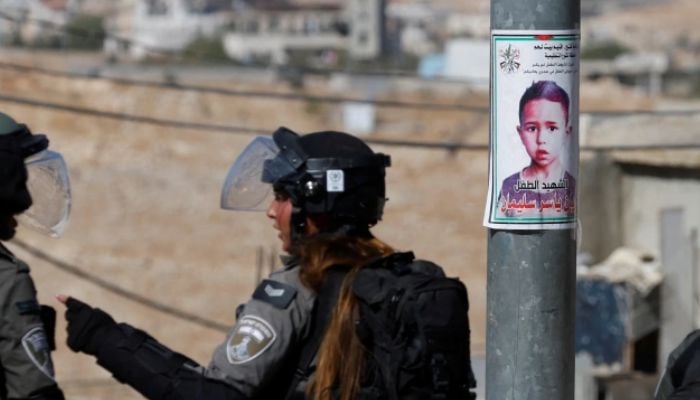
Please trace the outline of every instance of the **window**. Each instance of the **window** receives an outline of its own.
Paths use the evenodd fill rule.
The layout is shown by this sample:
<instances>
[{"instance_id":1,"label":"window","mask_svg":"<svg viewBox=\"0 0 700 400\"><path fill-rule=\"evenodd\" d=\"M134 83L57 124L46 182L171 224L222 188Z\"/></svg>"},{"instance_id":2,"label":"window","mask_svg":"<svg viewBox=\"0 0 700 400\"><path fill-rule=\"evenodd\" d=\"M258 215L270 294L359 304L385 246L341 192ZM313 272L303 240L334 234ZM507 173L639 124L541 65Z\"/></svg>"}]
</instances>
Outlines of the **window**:
<instances>
[{"instance_id":1,"label":"window","mask_svg":"<svg viewBox=\"0 0 700 400\"><path fill-rule=\"evenodd\" d=\"M148 15L164 15L168 13L168 5L166 0L146 0L147 10Z\"/></svg>"},{"instance_id":2,"label":"window","mask_svg":"<svg viewBox=\"0 0 700 400\"><path fill-rule=\"evenodd\" d=\"M367 32L362 32L358 34L357 39L357 45L362 46L366 45L367 44L369 40Z\"/></svg>"},{"instance_id":3,"label":"window","mask_svg":"<svg viewBox=\"0 0 700 400\"><path fill-rule=\"evenodd\" d=\"M271 32L278 32L280 29L279 17L275 15L274 15L270 17L268 30Z\"/></svg>"}]
</instances>

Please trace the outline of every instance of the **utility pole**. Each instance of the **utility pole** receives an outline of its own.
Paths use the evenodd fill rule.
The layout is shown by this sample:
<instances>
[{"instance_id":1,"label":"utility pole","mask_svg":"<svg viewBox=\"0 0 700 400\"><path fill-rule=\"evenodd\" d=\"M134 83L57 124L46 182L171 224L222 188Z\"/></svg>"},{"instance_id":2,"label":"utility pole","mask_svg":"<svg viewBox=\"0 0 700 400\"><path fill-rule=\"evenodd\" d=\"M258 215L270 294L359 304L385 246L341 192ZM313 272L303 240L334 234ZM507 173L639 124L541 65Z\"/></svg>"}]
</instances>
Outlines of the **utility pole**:
<instances>
[{"instance_id":1,"label":"utility pole","mask_svg":"<svg viewBox=\"0 0 700 400\"><path fill-rule=\"evenodd\" d=\"M575 197L571 188L576 183L578 166L578 92L580 0L491 0L491 169L489 196L484 223L488 228L486 396L488 400L571 400L574 396L574 372L576 231ZM524 165L513 159L518 154L525 154L521 147L526 143L525 133L520 129L525 122L521 94L525 99L524 89L541 80L556 81L569 96L568 122L571 126L570 143L563 152L566 173L560 173L555 184L538 177L527 180L526 170L540 162L536 157L543 153L531 154ZM514 186L505 176L518 177L518 170L520 174ZM565 196L570 196L569 207L560 203ZM515 186L513 194L504 194Z\"/></svg>"}]
</instances>

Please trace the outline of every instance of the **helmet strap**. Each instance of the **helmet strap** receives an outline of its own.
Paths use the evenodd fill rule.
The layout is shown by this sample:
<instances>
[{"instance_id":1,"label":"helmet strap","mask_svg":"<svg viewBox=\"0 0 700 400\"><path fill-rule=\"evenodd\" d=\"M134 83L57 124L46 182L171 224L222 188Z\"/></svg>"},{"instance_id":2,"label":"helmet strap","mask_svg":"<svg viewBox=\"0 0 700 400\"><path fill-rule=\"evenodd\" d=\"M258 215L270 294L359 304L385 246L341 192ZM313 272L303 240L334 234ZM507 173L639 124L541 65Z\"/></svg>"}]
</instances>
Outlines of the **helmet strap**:
<instances>
[{"instance_id":1,"label":"helmet strap","mask_svg":"<svg viewBox=\"0 0 700 400\"><path fill-rule=\"evenodd\" d=\"M306 234L307 224L307 216L302 206L297 205L293 203L293 206L290 221L290 238L292 245L299 243L300 239Z\"/></svg>"}]
</instances>

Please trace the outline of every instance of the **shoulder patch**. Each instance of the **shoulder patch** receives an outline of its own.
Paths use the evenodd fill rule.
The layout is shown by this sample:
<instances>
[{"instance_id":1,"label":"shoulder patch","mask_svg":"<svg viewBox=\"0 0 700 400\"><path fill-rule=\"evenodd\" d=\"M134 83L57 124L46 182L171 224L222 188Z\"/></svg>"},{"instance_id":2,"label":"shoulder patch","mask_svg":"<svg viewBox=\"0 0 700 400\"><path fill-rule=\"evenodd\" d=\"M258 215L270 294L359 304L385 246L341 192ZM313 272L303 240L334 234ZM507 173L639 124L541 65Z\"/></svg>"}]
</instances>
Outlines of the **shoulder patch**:
<instances>
[{"instance_id":1,"label":"shoulder patch","mask_svg":"<svg viewBox=\"0 0 700 400\"><path fill-rule=\"evenodd\" d=\"M259 300L270 304L279 309L286 309L292 301L296 295L297 289L290 285L281 282L265 279L257 288L253 294L253 299Z\"/></svg>"},{"instance_id":2,"label":"shoulder patch","mask_svg":"<svg viewBox=\"0 0 700 400\"><path fill-rule=\"evenodd\" d=\"M31 314L40 312L40 306L35 299L30 299L32 300L21 301L14 303L17 309L19 314L22 315Z\"/></svg>"},{"instance_id":3,"label":"shoulder patch","mask_svg":"<svg viewBox=\"0 0 700 400\"><path fill-rule=\"evenodd\" d=\"M22 344L25 351L29 358L36 367L49 378L54 379L54 370L50 354L49 343L43 327L39 326L31 329L22 337Z\"/></svg>"},{"instance_id":4,"label":"shoulder patch","mask_svg":"<svg viewBox=\"0 0 700 400\"><path fill-rule=\"evenodd\" d=\"M17 271L20 273L29 273L30 271L28 264L27 264L21 260L17 259L15 259L17 267Z\"/></svg>"},{"instance_id":5,"label":"shoulder patch","mask_svg":"<svg viewBox=\"0 0 700 400\"><path fill-rule=\"evenodd\" d=\"M277 334L269 323L261 318L251 315L245 315L237 323L227 342L226 349L227 360L232 364L242 364L250 361L256 358L266 351L276 339Z\"/></svg>"},{"instance_id":6,"label":"shoulder patch","mask_svg":"<svg viewBox=\"0 0 700 400\"><path fill-rule=\"evenodd\" d=\"M1 260L0 266L5 269L12 269L19 273L29 273L30 271L29 266L24 262L18 258L8 251L0 251L0 262Z\"/></svg>"}]
</instances>

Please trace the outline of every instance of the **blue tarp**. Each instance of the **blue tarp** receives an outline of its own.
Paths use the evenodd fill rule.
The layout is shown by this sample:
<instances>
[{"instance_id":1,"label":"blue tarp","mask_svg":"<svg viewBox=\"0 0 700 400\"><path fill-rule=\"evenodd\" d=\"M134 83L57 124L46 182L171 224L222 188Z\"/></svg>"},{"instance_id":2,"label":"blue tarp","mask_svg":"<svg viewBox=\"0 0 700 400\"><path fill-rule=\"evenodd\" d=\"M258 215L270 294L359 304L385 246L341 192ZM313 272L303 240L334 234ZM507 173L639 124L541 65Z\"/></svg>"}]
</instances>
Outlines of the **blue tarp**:
<instances>
[{"instance_id":1,"label":"blue tarp","mask_svg":"<svg viewBox=\"0 0 700 400\"><path fill-rule=\"evenodd\" d=\"M445 58L444 54L434 54L423 57L420 61L418 67L418 75L422 78L433 78L438 77L444 75L445 65Z\"/></svg>"},{"instance_id":2,"label":"blue tarp","mask_svg":"<svg viewBox=\"0 0 700 400\"><path fill-rule=\"evenodd\" d=\"M623 352L626 341L625 321L628 316L628 309L625 285L620 283L612 283L604 281L588 280L579 280L577 283L575 345L576 353L587 352L591 355L595 364L610 364L622 362Z\"/></svg>"}]
</instances>

